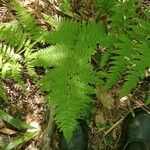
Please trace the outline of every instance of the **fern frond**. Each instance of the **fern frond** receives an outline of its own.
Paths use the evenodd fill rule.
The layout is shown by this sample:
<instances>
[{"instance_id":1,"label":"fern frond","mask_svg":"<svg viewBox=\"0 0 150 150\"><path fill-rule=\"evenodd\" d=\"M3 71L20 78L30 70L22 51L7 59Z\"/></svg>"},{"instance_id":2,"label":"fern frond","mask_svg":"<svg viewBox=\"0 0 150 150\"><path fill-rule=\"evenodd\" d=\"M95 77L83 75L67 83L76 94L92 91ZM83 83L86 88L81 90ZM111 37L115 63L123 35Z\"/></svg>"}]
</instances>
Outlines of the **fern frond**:
<instances>
[{"instance_id":1,"label":"fern frond","mask_svg":"<svg viewBox=\"0 0 150 150\"><path fill-rule=\"evenodd\" d=\"M7 77L11 77L17 82L21 85L23 85L23 81L21 75L22 64L21 66L22 59L22 56L16 53L15 53L14 49L9 46L2 44L0 44L0 60L1 78L3 79Z\"/></svg>"},{"instance_id":2,"label":"fern frond","mask_svg":"<svg viewBox=\"0 0 150 150\"><path fill-rule=\"evenodd\" d=\"M150 46L148 42L150 41L141 41L136 47L136 51L138 52L136 56L135 54L134 60L134 64L132 65L127 73L128 74L126 78L126 82L124 84L120 93L121 96L124 96L125 95L135 87L139 80L144 78L145 77L145 73L146 69L148 69L150 66Z\"/></svg>"},{"instance_id":3,"label":"fern frond","mask_svg":"<svg viewBox=\"0 0 150 150\"><path fill-rule=\"evenodd\" d=\"M106 50L102 53L104 54L101 54L100 63L99 61L100 68L103 68L106 64L106 63L108 60L110 56L110 54L108 50Z\"/></svg>"},{"instance_id":4,"label":"fern frond","mask_svg":"<svg viewBox=\"0 0 150 150\"><path fill-rule=\"evenodd\" d=\"M18 20L19 18L19 23L21 23L22 27L26 30L34 30L34 29L37 25L37 21L34 17L33 15L32 15L28 12L27 11L24 7L22 7L18 0L12 0L12 4L14 8L17 12Z\"/></svg>"},{"instance_id":5,"label":"fern frond","mask_svg":"<svg viewBox=\"0 0 150 150\"><path fill-rule=\"evenodd\" d=\"M73 63L78 60L76 60L68 58L59 68L56 68L49 72L48 73L40 82L42 85L42 90L47 91L50 89L52 90L48 96L47 97L47 101L56 108L56 116L55 118L58 125L60 129L62 129L66 138L66 139L70 139L75 128L77 123L76 119L80 118L82 112L86 110L85 109L89 108L89 104L92 100L87 95L94 92L94 88L90 87L89 85L90 81L93 81L95 77L94 77L92 69L90 65L86 64L80 62L80 67L77 63ZM91 70L88 69L90 68Z\"/></svg>"},{"instance_id":6,"label":"fern frond","mask_svg":"<svg viewBox=\"0 0 150 150\"><path fill-rule=\"evenodd\" d=\"M24 82L22 78L21 71L22 68L21 64L20 64L16 62L12 62L11 65L11 76L14 80L15 81L25 90L25 86Z\"/></svg>"},{"instance_id":7,"label":"fern frond","mask_svg":"<svg viewBox=\"0 0 150 150\"><path fill-rule=\"evenodd\" d=\"M35 71L34 67L34 63L37 58L37 54L36 50L33 49L33 48L36 43L37 42L33 43L30 41L32 40L28 40L25 44L24 53L24 57L23 64L30 76L36 78L37 77Z\"/></svg>"},{"instance_id":8,"label":"fern frond","mask_svg":"<svg viewBox=\"0 0 150 150\"><path fill-rule=\"evenodd\" d=\"M15 48L16 51L20 51L23 47L27 39L27 35L21 31L21 30L16 27L10 26L5 26L4 28L3 26L0 30L0 40L5 42L14 48Z\"/></svg>"},{"instance_id":9,"label":"fern frond","mask_svg":"<svg viewBox=\"0 0 150 150\"><path fill-rule=\"evenodd\" d=\"M83 113L89 108L89 105L93 100L88 96L96 91L94 89L91 85L93 85L99 81L98 78L93 70L93 67L90 65L91 57L96 51L96 45L106 33L103 24L91 22L87 23L83 22L81 23L71 20L63 20L59 25L58 30L51 34L51 38L56 44L56 45L43 49L37 53L37 65L43 65L46 67L54 66L54 69L49 70L45 76L39 81L42 87L41 89L50 93L47 96L47 100L56 110L56 115L55 119L59 127L63 132L67 140L69 141L75 128L77 124L76 120L80 118Z\"/></svg>"},{"instance_id":10,"label":"fern frond","mask_svg":"<svg viewBox=\"0 0 150 150\"><path fill-rule=\"evenodd\" d=\"M12 4L14 8L17 12L17 15L19 20L19 24L21 24L22 30L30 35L32 39L33 38L35 40L39 41L43 41L43 36L44 38L45 33L44 29L43 29L39 27L38 28L38 23L37 19L35 19L34 15L32 15L23 7L21 5L18 0L12 0Z\"/></svg>"},{"instance_id":11,"label":"fern frond","mask_svg":"<svg viewBox=\"0 0 150 150\"><path fill-rule=\"evenodd\" d=\"M123 30L121 29L126 30L129 26L130 25L135 23L134 19L138 16L137 15L136 11L138 7L138 1L136 0L126 0L124 1L119 1L111 8L112 12L110 16L110 18L112 22L112 27L117 29L118 30Z\"/></svg>"},{"instance_id":12,"label":"fern frond","mask_svg":"<svg viewBox=\"0 0 150 150\"><path fill-rule=\"evenodd\" d=\"M109 15L111 12L112 7L117 4L115 3L118 3L118 0L112 0L114 1L110 0L94 0L94 3L97 10L101 15Z\"/></svg>"},{"instance_id":13,"label":"fern frond","mask_svg":"<svg viewBox=\"0 0 150 150\"><path fill-rule=\"evenodd\" d=\"M118 43L115 43L116 49L112 51L112 55L111 60L112 58L111 65L109 71L109 76L108 74L107 81L105 87L107 89L111 88L118 79L120 79L120 78L131 64L130 64L132 60L135 53L135 49L133 47L134 43L129 37L125 35L121 35L119 39Z\"/></svg>"},{"instance_id":14,"label":"fern frond","mask_svg":"<svg viewBox=\"0 0 150 150\"><path fill-rule=\"evenodd\" d=\"M8 61L21 61L22 58L21 55L17 54L14 50L14 49L9 46L8 46L4 44L0 44L0 55L2 58L2 62L4 63Z\"/></svg>"}]
</instances>

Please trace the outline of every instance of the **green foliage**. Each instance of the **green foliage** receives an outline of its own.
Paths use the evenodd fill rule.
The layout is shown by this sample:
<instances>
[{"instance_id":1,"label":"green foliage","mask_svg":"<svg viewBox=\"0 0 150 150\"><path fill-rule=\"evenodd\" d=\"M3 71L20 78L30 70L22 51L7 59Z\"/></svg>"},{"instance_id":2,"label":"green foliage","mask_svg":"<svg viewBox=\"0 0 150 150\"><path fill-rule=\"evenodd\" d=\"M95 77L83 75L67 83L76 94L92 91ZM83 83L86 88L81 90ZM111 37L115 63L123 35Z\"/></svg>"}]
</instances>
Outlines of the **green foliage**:
<instances>
[{"instance_id":1,"label":"green foliage","mask_svg":"<svg viewBox=\"0 0 150 150\"><path fill-rule=\"evenodd\" d=\"M12 48L8 45L4 44L0 44L0 78L3 79L10 77L12 77L15 81L21 85L21 87L25 88L24 82L22 78L22 70L23 68L27 70L30 75L35 77L35 75L36 75L33 67L33 63L32 63L35 58L35 55L37 55L32 52L32 46L33 46L28 40L24 45L24 49L22 49L19 51L15 50L17 49ZM17 45L15 46L22 47L18 45ZM9 43L12 44L12 42Z\"/></svg>"},{"instance_id":2,"label":"green foliage","mask_svg":"<svg viewBox=\"0 0 150 150\"><path fill-rule=\"evenodd\" d=\"M22 30L18 29L17 25L15 26L13 26L14 24L7 26L2 26L0 29L0 40L6 43L7 44L8 44L12 47L16 49L16 51L18 51L22 49L27 39L27 35L22 32Z\"/></svg>"},{"instance_id":3,"label":"green foliage","mask_svg":"<svg viewBox=\"0 0 150 150\"><path fill-rule=\"evenodd\" d=\"M70 6L71 2L70 4L71 0L62 0L62 2L61 2L59 7L62 11L66 12L70 12Z\"/></svg>"},{"instance_id":4,"label":"green foliage","mask_svg":"<svg viewBox=\"0 0 150 150\"><path fill-rule=\"evenodd\" d=\"M21 69L26 68L30 75L34 74L34 66L43 66L46 70L46 74L39 82L42 87L41 90L49 92L46 98L49 104L56 108L56 114L55 119L60 129L63 130L65 136L68 141L71 137L73 132L77 124L77 120L88 110L92 101L89 95L95 93L94 84L98 83L98 78L90 63L91 61L91 56L95 54L96 50L96 44L103 41L106 34L104 26L102 24L93 22L79 22L71 20L62 20L59 22L55 31L51 33L43 30L37 26L37 22L32 15L29 14L25 9L21 7L18 1L13 0L13 4L17 13L18 19L16 26L5 26L1 28L0 38L3 43L2 50L2 55L8 55L3 61L2 72L3 78L12 76L17 82L21 82ZM52 45L38 51L33 50L33 47L37 41L40 42L44 42ZM17 42L14 42L13 37L16 37ZM7 33L12 33L9 37ZM52 67L54 69L48 69Z\"/></svg>"},{"instance_id":5,"label":"green foliage","mask_svg":"<svg viewBox=\"0 0 150 150\"><path fill-rule=\"evenodd\" d=\"M12 0L12 4L17 13L17 15L19 26L23 31L24 32L29 36L30 36L31 39L38 41L42 41L45 34L45 31L41 29L38 25L38 22L36 18L35 20L35 16L30 13L23 7L21 5L18 0Z\"/></svg>"},{"instance_id":6,"label":"green foliage","mask_svg":"<svg viewBox=\"0 0 150 150\"><path fill-rule=\"evenodd\" d=\"M110 40L112 44L111 46L107 46L107 44L104 48L106 49L103 54L101 60L100 65L101 69L104 69L106 64L109 62L109 66L107 66L108 70L108 74L107 79L105 84L105 88L108 89L112 87L119 79L123 78L125 82L122 87L121 92L120 90L120 95L123 96L127 94L133 90L139 81L145 77L145 71L149 68L150 64L148 59L149 59L150 50L149 39L150 32L149 28L150 24L148 18L150 17L141 18L141 14L142 14L140 7L140 2L136 0L126 0L124 1L108 1L108 5L104 5L105 3L102 5L96 4L101 8L102 6L102 10L105 10L105 13L110 23L107 24L108 30L108 37ZM147 14L145 9L144 13ZM99 8L98 11L100 11Z\"/></svg>"},{"instance_id":7,"label":"green foliage","mask_svg":"<svg viewBox=\"0 0 150 150\"><path fill-rule=\"evenodd\" d=\"M0 47L0 79L4 79L7 77L11 77L22 86L23 82L21 71L25 68L31 76L36 76L34 69L34 67L43 67L46 73L39 82L42 91L46 91L47 94L46 99L49 105L54 107L56 111L55 115L55 119L58 126L63 132L68 142L77 124L77 120L81 118L90 107L92 101L91 94L95 93L95 89L94 86L99 82L98 75L102 79L107 78L102 82L107 90L110 88L121 78L125 81L119 94L123 96L132 91L138 82L145 77L145 71L149 68L150 64L149 60L150 56L149 50L150 50L149 38L150 32L149 26L150 26L148 10L140 11L140 3L136 0L119 0L111 1L109 0L103 1L94 0L97 10L97 17L102 19L104 24L87 19L92 21L86 22L79 20L56 19L45 17L47 22L51 22L55 31L51 32L44 30L38 26L38 21L24 8L20 4L18 0L12 0L12 4L17 12L18 21L14 24L0 26L0 38L1 42ZM99 45L103 53L100 57L100 73L95 72L91 64L91 58L96 52L96 45ZM68 13L70 6L70 1L66 0L61 3L61 6L64 11ZM0 87L0 93L2 98L6 100L6 97L3 91L3 87ZM35 43L45 44L45 48L39 48Z\"/></svg>"},{"instance_id":8,"label":"green foliage","mask_svg":"<svg viewBox=\"0 0 150 150\"><path fill-rule=\"evenodd\" d=\"M94 87L89 85L95 85L98 81L97 76L92 67L90 63L91 57L96 51L96 44L101 40L101 36L106 34L103 26L99 23L89 22L91 23L84 23L86 22L79 23L75 21L71 20L62 20L59 27L57 31L52 33L50 39L53 39L53 44L55 41L56 45L55 46L51 46L45 49L40 50L37 55L36 65L42 65L45 67L49 67L53 66L55 69L50 69L44 77L39 81L42 86L42 90L49 92L46 98L49 104L54 106L56 110L56 114L55 119L60 129L63 130L65 136L67 140L70 140L73 132L77 124L77 119L79 119L82 115L89 107L92 100L89 96L95 92Z\"/></svg>"},{"instance_id":9,"label":"green foliage","mask_svg":"<svg viewBox=\"0 0 150 150\"><path fill-rule=\"evenodd\" d=\"M94 2L95 6L98 11L99 14L100 12L100 15L109 15L111 12L111 8L116 4L118 3L115 3L119 1L115 0L111 1L113 0L94 0Z\"/></svg>"},{"instance_id":10,"label":"green foliage","mask_svg":"<svg viewBox=\"0 0 150 150\"><path fill-rule=\"evenodd\" d=\"M28 128L28 131L32 131L33 127L20 120L13 117L6 113L0 109L0 120L3 120L12 125L16 128L20 130L27 130ZM34 132L28 132L23 135L12 141L8 144L7 144L2 148L0 149L3 150L10 150L14 148L20 144L24 142L28 141L32 138L38 134L38 129L35 130L35 128L34 128Z\"/></svg>"},{"instance_id":11,"label":"green foliage","mask_svg":"<svg viewBox=\"0 0 150 150\"><path fill-rule=\"evenodd\" d=\"M25 90L25 86L24 81L22 77L22 69L26 69L30 76L36 77L36 74L34 70L33 62L36 57L36 54L34 49L33 48L35 44L37 41L33 43L31 39L32 37L28 36L34 32L32 28L31 27L35 26L35 24L36 20L24 9L22 9L22 8L17 1L13 1L13 5L14 4L20 18L19 22L12 22L5 24L1 24L0 29L0 42L1 40L0 47L0 80L11 77L13 79ZM6 97L3 90L2 83L1 85L0 92L1 92L1 96L6 102ZM33 25L27 23L31 21ZM21 24L24 28L19 27ZM32 30L32 33L31 31L27 31L28 29ZM25 31L24 27L25 28L27 29ZM24 19L28 19L28 21L26 20ZM40 39L40 37L36 39Z\"/></svg>"},{"instance_id":12,"label":"green foliage","mask_svg":"<svg viewBox=\"0 0 150 150\"><path fill-rule=\"evenodd\" d=\"M121 91L121 95L125 95L125 94L130 92L136 85L139 81L139 80L144 78L146 74L146 70L148 69L150 65L150 60L149 62L150 56L150 46L149 41L144 40L146 41L141 41L136 45L136 49L137 53L135 53L133 61L133 65L131 66L127 72L126 81L123 86Z\"/></svg>"},{"instance_id":13,"label":"green foliage","mask_svg":"<svg viewBox=\"0 0 150 150\"><path fill-rule=\"evenodd\" d=\"M117 1L115 5L111 8L110 20L112 21L112 25L111 23L112 28L118 30L115 32L119 33L119 31L121 32L126 30L130 27L128 26L134 24L137 17L138 16L137 11L138 5L138 1L136 0L120 0L122 1Z\"/></svg>"},{"instance_id":14,"label":"green foliage","mask_svg":"<svg viewBox=\"0 0 150 150\"><path fill-rule=\"evenodd\" d=\"M15 53L14 49L9 47L9 46L2 44L0 44L0 71L1 69L0 74L0 78L3 79L7 77L11 77L11 75L13 79L19 83L22 84L21 76L20 72L21 74L21 64L19 63L22 59L22 58L19 54Z\"/></svg>"},{"instance_id":15,"label":"green foliage","mask_svg":"<svg viewBox=\"0 0 150 150\"><path fill-rule=\"evenodd\" d=\"M11 116L5 112L0 109L0 120L3 120L12 125L16 128L20 130L25 130L33 128L32 127L24 122Z\"/></svg>"}]
</instances>

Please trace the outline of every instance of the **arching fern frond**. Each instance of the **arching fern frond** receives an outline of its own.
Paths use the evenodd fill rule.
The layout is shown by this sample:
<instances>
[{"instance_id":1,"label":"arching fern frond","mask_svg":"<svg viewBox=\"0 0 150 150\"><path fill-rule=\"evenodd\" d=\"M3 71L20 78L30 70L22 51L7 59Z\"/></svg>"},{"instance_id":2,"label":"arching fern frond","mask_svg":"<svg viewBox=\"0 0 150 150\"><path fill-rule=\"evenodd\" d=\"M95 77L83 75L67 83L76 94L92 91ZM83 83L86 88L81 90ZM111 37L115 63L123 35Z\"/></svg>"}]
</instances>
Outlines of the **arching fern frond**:
<instances>
[{"instance_id":1,"label":"arching fern frond","mask_svg":"<svg viewBox=\"0 0 150 150\"><path fill-rule=\"evenodd\" d=\"M22 65L20 63L16 62L12 62L11 65L11 74L12 80L13 78L15 82L17 82L25 91L25 86L21 73Z\"/></svg>"},{"instance_id":2,"label":"arching fern frond","mask_svg":"<svg viewBox=\"0 0 150 150\"><path fill-rule=\"evenodd\" d=\"M36 43L37 42L33 43L32 44L31 40L27 40L27 41L24 46L24 56L23 54L24 58L23 61L23 65L27 71L30 76L36 78L37 76L35 72L34 65L35 58L36 60L37 58L37 51L36 53L37 50L33 48Z\"/></svg>"},{"instance_id":3,"label":"arching fern frond","mask_svg":"<svg viewBox=\"0 0 150 150\"><path fill-rule=\"evenodd\" d=\"M20 55L16 53L15 52L13 48L9 48L11 47L6 45L0 44L0 66L1 72L0 70L1 75L0 73L2 79L6 78L7 77L11 77L17 82L21 85L24 86L21 75L21 67L22 69L21 63L22 59L21 55Z\"/></svg>"},{"instance_id":4,"label":"arching fern frond","mask_svg":"<svg viewBox=\"0 0 150 150\"><path fill-rule=\"evenodd\" d=\"M121 35L119 38L119 39L118 43L115 43L116 49L112 51L112 55L111 60L112 58L111 65L111 66L109 70L109 74L107 78L107 81L105 87L107 89L111 88L116 82L116 81L120 79L120 78L131 64L131 62L135 53L135 49L133 48L134 42L126 35Z\"/></svg>"},{"instance_id":5,"label":"arching fern frond","mask_svg":"<svg viewBox=\"0 0 150 150\"><path fill-rule=\"evenodd\" d=\"M38 26L38 22L36 18L35 20L35 16L27 11L26 8L22 7L19 1L17 0L12 0L12 4L17 13L17 19L19 19L18 23L22 26L21 27L22 30L30 35L30 39L31 38L38 41L43 41L43 38L46 33L45 33L46 31Z\"/></svg>"},{"instance_id":6,"label":"arching fern frond","mask_svg":"<svg viewBox=\"0 0 150 150\"><path fill-rule=\"evenodd\" d=\"M0 51L1 63L6 63L4 62L10 61L14 62L19 61L21 61L22 58L21 55L20 55L14 51L14 49L9 46L8 46L4 44L0 44ZM2 68L2 64L1 65Z\"/></svg>"},{"instance_id":7,"label":"arching fern frond","mask_svg":"<svg viewBox=\"0 0 150 150\"><path fill-rule=\"evenodd\" d=\"M17 50L15 51L20 51L23 47L27 39L27 34L23 33L19 28L18 30L18 27L9 26L5 26L5 27L0 28L0 40L6 42L6 44L8 44L14 48Z\"/></svg>"},{"instance_id":8,"label":"arching fern frond","mask_svg":"<svg viewBox=\"0 0 150 150\"><path fill-rule=\"evenodd\" d=\"M33 61L35 58L35 50L33 50L33 47L37 41L33 43L31 41L28 37L28 33L26 33L21 30L20 30L18 26L12 27L14 26L9 25L9 26L2 27L0 30L0 39L3 43L7 44L1 49L3 50L3 54L6 53L7 53L7 55L11 61L12 62L11 58L12 59L14 59L14 60L15 61L20 63L22 67L23 63L24 65L24 66L27 70L30 75L35 77L35 75L36 75L34 70ZM22 61L18 60L15 59L17 57L17 56L21 58L22 56ZM7 62L5 65L5 68L9 68ZM13 49L11 48L9 47L13 47ZM7 58L5 55L5 59ZM5 46L8 45L10 46ZM13 55L14 54L16 55Z\"/></svg>"},{"instance_id":9,"label":"arching fern frond","mask_svg":"<svg viewBox=\"0 0 150 150\"><path fill-rule=\"evenodd\" d=\"M150 66L150 48L149 41L139 41L141 42L137 44L136 49L137 53L134 57L133 65L130 68L128 72L127 70L127 74L128 74L126 78L126 82L124 84L120 93L120 95L124 96L125 95L133 89L139 81L139 80L144 78L145 76L145 72Z\"/></svg>"},{"instance_id":10,"label":"arching fern frond","mask_svg":"<svg viewBox=\"0 0 150 150\"><path fill-rule=\"evenodd\" d=\"M55 119L59 127L63 132L67 140L69 141L75 128L77 124L77 119L79 119L82 115L89 107L89 104L93 101L89 96L96 91L94 89L91 85L93 85L98 82L98 78L93 70L93 68L90 63L91 57L96 51L96 45L106 33L103 25L99 23L92 22L86 23L85 22L79 23L75 21L71 20L63 20L59 25L58 30L51 34L49 40L51 39L55 45L42 50L38 52L37 57L37 64L42 65L47 67L54 66L54 69L48 70L47 74L39 81L42 86L42 90L49 92L46 98L50 105L52 105L56 110L56 114Z\"/></svg>"},{"instance_id":11,"label":"arching fern frond","mask_svg":"<svg viewBox=\"0 0 150 150\"><path fill-rule=\"evenodd\" d=\"M110 15L112 10L111 10L114 5L116 5L117 2L118 4L118 0L112 0L114 1L110 0L94 0L94 3L97 10L100 14L101 15Z\"/></svg>"},{"instance_id":12,"label":"arching fern frond","mask_svg":"<svg viewBox=\"0 0 150 150\"><path fill-rule=\"evenodd\" d=\"M115 29L116 33L118 33L123 31L128 30L129 26L130 25L135 24L135 19L138 15L137 13L137 9L139 5L139 4L138 0L120 0L122 1L117 1L117 2L111 9L110 20L112 21L111 25L114 31Z\"/></svg>"},{"instance_id":13,"label":"arching fern frond","mask_svg":"<svg viewBox=\"0 0 150 150\"><path fill-rule=\"evenodd\" d=\"M150 24L149 23L148 16L144 17L140 17L145 15L143 10L143 13L140 9L140 1L135 0L117 1L117 3L116 4L115 1L112 2L108 0L108 5L106 5L102 6L106 9L99 10L100 9L101 9L99 6L98 10L99 12L102 11L107 15L107 19L111 21L111 22L107 24L109 28L108 29L108 36L112 37L110 41L114 40L113 41L110 47L103 47L107 50L102 54L101 58L100 67L103 69L107 71L108 69L108 75L106 78L105 88L108 89L112 87L116 82L117 81L122 78L125 82L122 87L121 90L120 95L123 96L130 92L138 83L141 79L145 77L145 73L146 69L150 66L149 62L149 52L150 50L148 42L149 42L150 29L149 28ZM106 69L105 64L109 64L107 67ZM114 5L110 4L115 3ZM144 11L147 12L147 9ZM109 6L109 10L107 10L108 8ZM107 59L108 57L109 55L109 59Z\"/></svg>"},{"instance_id":14,"label":"arching fern frond","mask_svg":"<svg viewBox=\"0 0 150 150\"><path fill-rule=\"evenodd\" d=\"M42 85L42 90L47 91L52 91L47 95L46 100L47 100L49 104L53 105L56 109L56 115L55 119L60 129L62 129L65 136L67 140L71 140L70 139L75 128L77 124L77 119L79 119L83 112L89 108L89 104L90 104L92 100L88 95L95 92L93 87L89 86L89 83L94 84L93 80L96 80L96 76L94 74L91 66L83 61L79 61L79 60L72 57L65 59L64 63L60 66L57 69L57 67L51 71L50 70L47 74L40 82ZM79 63L74 63L77 62Z\"/></svg>"},{"instance_id":15,"label":"arching fern frond","mask_svg":"<svg viewBox=\"0 0 150 150\"><path fill-rule=\"evenodd\" d=\"M22 26L24 30L30 30L30 31L35 29L37 26L37 21L33 15L32 15L28 12L27 11L24 7L23 8L18 0L12 0L12 4L17 13L18 18L19 20L19 22Z\"/></svg>"}]
</instances>

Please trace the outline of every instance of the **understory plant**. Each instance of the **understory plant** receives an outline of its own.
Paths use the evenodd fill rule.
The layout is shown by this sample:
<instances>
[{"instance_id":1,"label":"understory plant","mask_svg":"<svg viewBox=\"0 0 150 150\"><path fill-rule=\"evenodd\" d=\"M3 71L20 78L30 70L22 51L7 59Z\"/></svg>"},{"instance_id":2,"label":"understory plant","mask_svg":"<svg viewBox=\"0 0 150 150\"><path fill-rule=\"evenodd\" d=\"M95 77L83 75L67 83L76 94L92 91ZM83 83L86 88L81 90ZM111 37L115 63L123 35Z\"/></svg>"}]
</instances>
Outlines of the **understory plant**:
<instances>
[{"instance_id":1,"label":"understory plant","mask_svg":"<svg viewBox=\"0 0 150 150\"><path fill-rule=\"evenodd\" d=\"M99 81L97 76L91 64L91 56L96 53L96 45L99 41L103 40L106 33L105 29L102 23L96 23L95 21L89 22L79 22L75 20L71 19L69 20L65 19L61 19L58 23L58 27L55 31L51 32L46 31L38 26L37 20L22 7L17 0L13 0L13 5L17 13L18 19L16 25L10 23L7 27L5 25L1 27L0 37L3 45L7 45L3 49L4 53L8 52L8 55L12 54L11 58L10 60L10 56L6 57L2 57L6 61L3 61L2 72L3 78L7 77L4 73L11 77L20 84L23 81L21 77L21 72L24 67L31 76L35 74L34 70L34 66L39 67L43 67L46 71L46 73L39 82L42 91L46 91L47 93L46 99L49 105L54 107L55 111L55 120L59 128L63 131L64 135L68 141L71 137L74 130L78 122L77 120L84 116L90 107L92 101L91 94L95 93L94 85ZM43 44L51 45L43 49L34 49L36 42ZM5 70L5 66L9 63L11 67L9 70Z\"/></svg>"},{"instance_id":2,"label":"understory plant","mask_svg":"<svg viewBox=\"0 0 150 150\"><path fill-rule=\"evenodd\" d=\"M75 129L79 119L83 117L90 108L92 101L92 95L95 94L95 85L102 82L106 90L110 89L114 85L121 79L124 81L120 92L120 96L124 96L132 91L138 83L140 81L147 76L146 72L150 65L150 48L149 37L150 33L149 24L149 13L147 8L141 9L141 3L136 0L113 1L107 0L98 1L94 0L97 17L95 19L78 20L72 16L68 18L59 18L57 21L57 26L53 31L49 31L38 26L38 20L24 8L20 4L18 0L13 0L12 3L16 11L17 19L15 23L11 23L5 24L0 27L0 39L1 43L0 48L0 80L4 79L7 77L12 77L17 82L22 85L25 85L21 74L23 69L26 69L30 76L34 78L37 77L35 70L35 67L43 67L45 73L39 80L38 84L45 93L47 104L55 109L55 120L60 130L62 130L67 140L69 141ZM91 62L91 58L96 55L99 46L101 52L99 66L94 68ZM63 9L68 11L70 1L66 1L67 9L64 2ZM0 85L0 91L2 98L6 98L2 87ZM105 77L99 76L103 74L105 74ZM45 46L42 48L38 45Z\"/></svg>"},{"instance_id":3,"label":"understory plant","mask_svg":"<svg viewBox=\"0 0 150 150\"><path fill-rule=\"evenodd\" d=\"M101 57L100 66L101 70L106 70L105 72L107 73L105 85L105 89L110 89L114 85L121 79L124 81L120 91L120 96L124 96L132 91L140 81L144 78L150 75L147 73L150 66L150 41L149 37L150 33L150 15L148 6L143 6L141 1L134 0L116 1L112 1L108 0L107 2L102 0L101 2L95 0L95 3L100 16L105 16L106 20L108 34L108 38L112 44L107 47L103 47L105 50ZM107 66L107 70L105 69Z\"/></svg>"},{"instance_id":4,"label":"understory plant","mask_svg":"<svg viewBox=\"0 0 150 150\"><path fill-rule=\"evenodd\" d=\"M57 31L51 33L46 40L51 41L53 45L39 51L37 55L36 65L47 67L53 67L53 69L48 69L46 75L39 81L42 86L42 90L47 91L48 95L46 96L47 102L55 108L56 114L55 119L58 126L63 132L68 141L71 137L73 132L78 122L76 121L90 108L90 104L92 101L90 95L95 93L94 85L98 83L98 78L91 64L91 56L96 53L96 45L102 38L106 33L104 27L101 23L89 22L88 23L84 22L79 23L73 20L61 20Z\"/></svg>"}]
</instances>

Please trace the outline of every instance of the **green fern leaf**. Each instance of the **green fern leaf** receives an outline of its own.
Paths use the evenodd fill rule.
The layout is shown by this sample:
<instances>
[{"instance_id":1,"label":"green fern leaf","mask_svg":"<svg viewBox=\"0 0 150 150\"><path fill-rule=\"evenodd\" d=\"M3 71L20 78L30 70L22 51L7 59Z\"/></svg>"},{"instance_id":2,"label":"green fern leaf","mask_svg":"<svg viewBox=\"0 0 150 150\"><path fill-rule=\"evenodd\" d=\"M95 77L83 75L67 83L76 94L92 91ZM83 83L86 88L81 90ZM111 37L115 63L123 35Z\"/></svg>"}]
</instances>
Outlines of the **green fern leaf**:
<instances>
[{"instance_id":1,"label":"green fern leaf","mask_svg":"<svg viewBox=\"0 0 150 150\"><path fill-rule=\"evenodd\" d=\"M134 18L136 18L137 14L136 15L136 11L138 7L138 1L136 0L127 0L125 1L119 1L111 8L112 12L110 16L112 23L113 24L111 24L114 29L116 28L118 31L116 32L123 30L125 31L128 27L130 25L135 23Z\"/></svg>"},{"instance_id":2,"label":"green fern leaf","mask_svg":"<svg viewBox=\"0 0 150 150\"><path fill-rule=\"evenodd\" d=\"M111 8L117 3L115 2L119 3L118 2L117 0L110 1L112 0L94 0L94 3L96 8L101 15L109 15L111 12Z\"/></svg>"},{"instance_id":3,"label":"green fern leaf","mask_svg":"<svg viewBox=\"0 0 150 150\"><path fill-rule=\"evenodd\" d=\"M23 89L24 91L26 88L26 87L22 78L21 71L22 67L21 64L17 63L18 62L13 62L11 65L11 76Z\"/></svg>"},{"instance_id":4,"label":"green fern leaf","mask_svg":"<svg viewBox=\"0 0 150 150\"><path fill-rule=\"evenodd\" d=\"M34 15L32 15L23 7L21 5L18 0L12 0L12 4L14 8L17 12L17 15L19 20L19 24L21 24L22 30L30 35L32 39L33 38L35 40L39 41L43 41L43 36L44 38L45 33L44 29L43 29L39 27L38 28L38 23L37 19L35 19Z\"/></svg>"},{"instance_id":5,"label":"green fern leaf","mask_svg":"<svg viewBox=\"0 0 150 150\"><path fill-rule=\"evenodd\" d=\"M0 40L5 42L14 48L15 48L16 51L20 51L23 47L27 39L27 35L21 31L21 30L16 27L10 26L6 26L0 29Z\"/></svg>"},{"instance_id":6,"label":"green fern leaf","mask_svg":"<svg viewBox=\"0 0 150 150\"><path fill-rule=\"evenodd\" d=\"M94 89L87 84L94 80L93 70L89 71L90 66L88 64L80 63L80 66L77 64L72 63L78 60L71 59L70 61L70 58L64 62L63 66L56 68L49 72L48 73L40 82L42 85L42 90L47 91L49 90L47 89L53 89L47 97L47 101L56 108L56 116L55 118L58 125L60 129L62 129L67 140L69 140L70 139L75 128L77 123L76 119L80 118L80 116L85 109L89 108L89 104L92 100L86 95L94 92Z\"/></svg>"},{"instance_id":7,"label":"green fern leaf","mask_svg":"<svg viewBox=\"0 0 150 150\"><path fill-rule=\"evenodd\" d=\"M62 20L57 31L56 31L50 35L52 40L55 45L42 50L37 53L37 60L35 63L40 66L41 65L47 67L53 66L54 68L48 71L46 75L39 82L41 86L42 91L47 91L49 93L46 98L49 104L53 106L56 110L56 114L55 119L59 127L63 132L65 136L68 141L70 140L73 132L77 124L77 120L82 116L85 111L89 109L89 105L93 100L88 96L96 91L94 89L91 85L98 83L98 78L96 74L93 70L93 67L90 65L91 57L96 51L96 44L98 44L102 37L106 34L104 26L102 24L93 22L87 23L84 22L80 23L70 20Z\"/></svg>"},{"instance_id":8,"label":"green fern leaf","mask_svg":"<svg viewBox=\"0 0 150 150\"><path fill-rule=\"evenodd\" d=\"M131 64L131 60L132 60L135 53L135 49L133 47L134 43L133 42L129 37L125 35L121 35L119 38L119 39L118 43L115 43L116 48L117 49L112 51L112 57L111 66L109 72L109 76L108 74L107 81L105 87L107 89L111 88L118 79L120 79L120 78Z\"/></svg>"},{"instance_id":9,"label":"green fern leaf","mask_svg":"<svg viewBox=\"0 0 150 150\"><path fill-rule=\"evenodd\" d=\"M24 58L23 62L24 66L31 77L34 77L34 79L38 77L37 76L34 68L34 63L37 58L37 54L36 50L33 49L33 48L36 43L35 41L35 43L31 43L31 41L29 40L25 43L24 54Z\"/></svg>"},{"instance_id":10,"label":"green fern leaf","mask_svg":"<svg viewBox=\"0 0 150 150\"><path fill-rule=\"evenodd\" d=\"M34 30L34 29L37 25L37 21L34 17L33 15L32 15L28 12L27 11L24 7L22 7L18 0L12 0L12 4L14 8L17 12L18 20L19 18L19 23L21 23L23 28L26 30Z\"/></svg>"},{"instance_id":11,"label":"green fern leaf","mask_svg":"<svg viewBox=\"0 0 150 150\"><path fill-rule=\"evenodd\" d=\"M40 51L36 53L36 60L34 61L34 65L37 66L42 66L46 68L52 66L56 66L61 64L65 57L67 57L68 54L67 53L65 50L66 50L66 47L63 45L58 45L58 44L55 46L51 46L41 50Z\"/></svg>"},{"instance_id":12,"label":"green fern leaf","mask_svg":"<svg viewBox=\"0 0 150 150\"><path fill-rule=\"evenodd\" d=\"M134 63L131 67L127 73L128 73L125 84L124 84L120 93L121 96L124 96L125 95L135 87L139 80L144 78L145 77L145 73L146 69L148 69L150 65L150 60L149 62L150 56L150 46L148 42L150 41L141 41L136 47L136 51L138 52L136 56L134 58Z\"/></svg>"}]
</instances>

